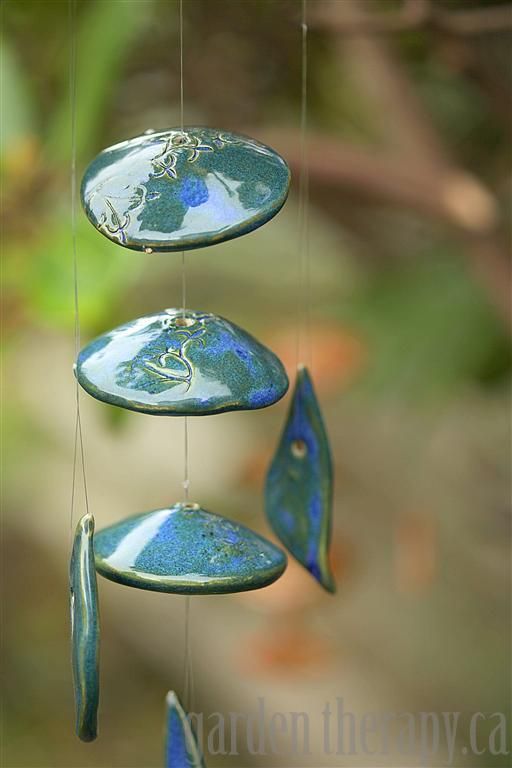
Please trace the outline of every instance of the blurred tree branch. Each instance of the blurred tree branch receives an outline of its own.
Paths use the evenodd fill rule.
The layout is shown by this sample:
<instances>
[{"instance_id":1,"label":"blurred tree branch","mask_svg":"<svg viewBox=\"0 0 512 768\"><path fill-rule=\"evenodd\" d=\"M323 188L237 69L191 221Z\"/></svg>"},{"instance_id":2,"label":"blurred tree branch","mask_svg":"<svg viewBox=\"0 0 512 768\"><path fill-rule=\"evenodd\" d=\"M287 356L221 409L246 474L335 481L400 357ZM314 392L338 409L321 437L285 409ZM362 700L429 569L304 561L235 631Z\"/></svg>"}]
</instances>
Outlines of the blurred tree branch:
<instances>
[{"instance_id":1,"label":"blurred tree branch","mask_svg":"<svg viewBox=\"0 0 512 768\"><path fill-rule=\"evenodd\" d=\"M449 150L420 99L407 74L383 38L374 33L397 30L367 26L371 20L361 0L330 1L316 4L313 24L321 23L335 38L340 65L346 72L348 68L359 89L378 112L383 141L387 145L383 150L354 147L324 136L309 136L309 159L311 176L328 183L354 189L371 197L418 210L446 221L453 225L464 243L465 251L477 277L483 284L497 309L511 328L510 297L510 254L499 228L499 206L493 194L479 178L454 164ZM426 0L406 0L398 16L399 26L425 24L427 19L444 19L443 24L458 25L467 30L475 28L475 18L488 30L492 23L501 24L503 14L510 18L511 6L452 12L445 11ZM299 137L287 136L286 153L293 167L300 164ZM397 24L397 17L382 20L379 15L378 23ZM279 138L274 136L272 140L279 147ZM349 33L355 30L359 31L355 37Z\"/></svg>"},{"instance_id":2,"label":"blurred tree branch","mask_svg":"<svg viewBox=\"0 0 512 768\"><path fill-rule=\"evenodd\" d=\"M328 3L319 4L311 15L311 25L318 28L327 27L333 31L347 35L399 33L428 26L456 35L478 35L512 29L512 7L508 5L494 5L474 9L451 11L430 0L405 0L398 11L388 14L372 12L361 12L356 20L345 20L338 18L333 24L330 11L326 9ZM327 0L332 3L339 3L341 0Z\"/></svg>"},{"instance_id":3,"label":"blurred tree branch","mask_svg":"<svg viewBox=\"0 0 512 768\"><path fill-rule=\"evenodd\" d=\"M406 207L428 215L440 218L457 227L464 233L481 235L493 230L496 219L496 210L493 195L469 175L455 169L448 169L441 177L433 174L419 178L416 169L372 148L367 149L341 141L331 136L316 133L310 135L308 141L308 157L310 172L314 181L326 185L340 186L372 201L378 201ZM282 148L293 170L300 168L300 134L276 129L263 134L263 139L277 148Z\"/></svg>"},{"instance_id":4,"label":"blurred tree branch","mask_svg":"<svg viewBox=\"0 0 512 768\"><path fill-rule=\"evenodd\" d=\"M357 194L369 200L411 209L446 222L457 231L470 261L475 275L481 282L497 310L512 332L510 312L510 287L511 267L506 245L497 227L497 205L491 192L471 175L454 167L447 166L443 172L436 175L418 175L416 169L374 150L354 146L320 134L310 135L308 141L308 163L312 181L325 185L331 185ZM301 166L300 136L298 132L272 130L259 137L283 152L293 170L298 174Z\"/></svg>"}]
</instances>

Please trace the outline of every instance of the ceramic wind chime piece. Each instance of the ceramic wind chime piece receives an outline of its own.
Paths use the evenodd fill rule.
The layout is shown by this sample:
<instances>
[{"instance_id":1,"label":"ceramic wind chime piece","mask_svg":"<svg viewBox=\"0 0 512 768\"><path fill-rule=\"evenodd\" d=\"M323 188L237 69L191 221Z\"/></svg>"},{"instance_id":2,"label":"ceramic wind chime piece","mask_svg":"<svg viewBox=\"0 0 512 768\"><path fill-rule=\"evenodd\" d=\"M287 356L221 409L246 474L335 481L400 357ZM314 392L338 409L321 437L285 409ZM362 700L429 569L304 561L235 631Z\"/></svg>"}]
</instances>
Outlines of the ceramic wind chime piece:
<instances>
[{"instance_id":1,"label":"ceramic wind chime piece","mask_svg":"<svg viewBox=\"0 0 512 768\"><path fill-rule=\"evenodd\" d=\"M202 127L187 127L157 132L149 132L104 150L94 159L85 172L81 189L81 199L86 214L97 230L111 240L127 248L146 251L173 251L204 247L243 235L266 223L281 209L287 197L290 181L290 172L283 158L270 148L250 138L225 131Z\"/></svg>"},{"instance_id":2,"label":"ceramic wind chime piece","mask_svg":"<svg viewBox=\"0 0 512 768\"><path fill-rule=\"evenodd\" d=\"M234 410L259 409L275 403L286 393L289 383L283 365L277 357L248 333L229 321L212 314L190 310L169 309L129 322L95 339L80 352L75 373L80 384L92 397L128 409L156 415L205 415Z\"/></svg>"},{"instance_id":3,"label":"ceramic wind chime piece","mask_svg":"<svg viewBox=\"0 0 512 768\"><path fill-rule=\"evenodd\" d=\"M333 473L329 442L311 378L307 369L300 366L290 408L282 436L267 475L265 494L266 514L273 529L286 548L314 577L328 592L334 592L336 588L328 560L332 513Z\"/></svg>"},{"instance_id":4,"label":"ceramic wind chime piece","mask_svg":"<svg viewBox=\"0 0 512 768\"><path fill-rule=\"evenodd\" d=\"M76 713L76 733L81 740L88 742L94 740L97 735L97 713L99 698L99 619L96 576L93 547L94 517L88 513L81 518L76 528L70 564L70 593L71 615L72 659Z\"/></svg>"},{"instance_id":5,"label":"ceramic wind chime piece","mask_svg":"<svg viewBox=\"0 0 512 768\"><path fill-rule=\"evenodd\" d=\"M95 535L95 559L97 572L109 579L128 586L157 591L184 594L215 594L239 592L261 588L274 582L283 572L286 566L286 556L283 551L245 526L205 510L193 503L178 503L171 507L133 516L100 531Z\"/></svg>"},{"instance_id":6,"label":"ceramic wind chime piece","mask_svg":"<svg viewBox=\"0 0 512 768\"><path fill-rule=\"evenodd\" d=\"M174 691L169 691L166 698L166 731L165 754L165 768L206 768L203 756L190 721L183 707Z\"/></svg>"}]
</instances>

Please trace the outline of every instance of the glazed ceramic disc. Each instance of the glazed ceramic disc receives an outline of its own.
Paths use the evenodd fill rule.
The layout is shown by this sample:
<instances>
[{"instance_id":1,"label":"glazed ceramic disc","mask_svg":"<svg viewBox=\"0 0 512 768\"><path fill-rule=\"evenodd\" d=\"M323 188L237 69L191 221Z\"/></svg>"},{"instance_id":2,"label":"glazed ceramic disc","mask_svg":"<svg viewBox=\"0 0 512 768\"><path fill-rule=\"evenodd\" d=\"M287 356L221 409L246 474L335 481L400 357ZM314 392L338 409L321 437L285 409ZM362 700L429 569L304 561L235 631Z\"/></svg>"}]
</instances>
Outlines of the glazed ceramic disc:
<instances>
[{"instance_id":1,"label":"glazed ceramic disc","mask_svg":"<svg viewBox=\"0 0 512 768\"><path fill-rule=\"evenodd\" d=\"M90 394L100 400L129 409L151 414L176 415L202 415L234 410L263 408L279 400L288 389L288 380L282 364L272 352L239 327L218 316L190 310L167 309L160 313L137 319L101 336L82 349L77 360L76 375L81 386Z\"/></svg>"},{"instance_id":2,"label":"glazed ceramic disc","mask_svg":"<svg viewBox=\"0 0 512 768\"><path fill-rule=\"evenodd\" d=\"M82 203L86 214L97 230L113 241L134 250L171 251L204 247L246 234L270 220L282 207L288 194L290 175L287 164L275 151L257 141L240 135L203 127L188 127L183 131L178 129L147 133L104 150L93 160L84 174L81 190Z\"/></svg>"},{"instance_id":3,"label":"glazed ceramic disc","mask_svg":"<svg viewBox=\"0 0 512 768\"><path fill-rule=\"evenodd\" d=\"M177 504L172 507L145 513L129 518L98 532L95 537L95 559L97 571L103 576L119 583L143 589L184 594L209 594L239 592L264 587L276 580L286 568L286 554L270 542L244 526L202 509L197 504Z\"/></svg>"}]
</instances>

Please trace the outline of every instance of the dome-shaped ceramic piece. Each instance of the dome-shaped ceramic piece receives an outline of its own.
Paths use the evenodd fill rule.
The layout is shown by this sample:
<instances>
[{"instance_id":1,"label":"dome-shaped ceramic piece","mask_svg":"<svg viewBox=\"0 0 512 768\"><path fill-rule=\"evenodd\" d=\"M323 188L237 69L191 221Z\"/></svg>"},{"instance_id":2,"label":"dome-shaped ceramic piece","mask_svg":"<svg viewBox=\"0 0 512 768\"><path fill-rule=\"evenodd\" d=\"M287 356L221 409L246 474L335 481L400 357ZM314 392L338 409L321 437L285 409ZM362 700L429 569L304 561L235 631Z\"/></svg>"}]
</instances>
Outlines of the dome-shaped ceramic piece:
<instances>
[{"instance_id":1,"label":"dome-shaped ceramic piece","mask_svg":"<svg viewBox=\"0 0 512 768\"><path fill-rule=\"evenodd\" d=\"M76 373L80 385L90 394L100 400L132 410L159 415L204 415L233 410L248 410L266 407L278 401L287 391L288 381L283 365L274 354L241 328L216 315L189 310L169 309L129 322L99 337L82 349L77 360Z\"/></svg>"},{"instance_id":2,"label":"dome-shaped ceramic piece","mask_svg":"<svg viewBox=\"0 0 512 768\"><path fill-rule=\"evenodd\" d=\"M89 165L84 175L81 188L81 200L86 213L95 228L111 240L131 249L153 251L172 251L204 247L243 235L259 227L273 217L283 205L288 194L290 174L287 164L274 150L252 139L236 134L203 127L188 127L158 132L150 132L103 150Z\"/></svg>"},{"instance_id":3,"label":"dome-shaped ceramic piece","mask_svg":"<svg viewBox=\"0 0 512 768\"><path fill-rule=\"evenodd\" d=\"M197 504L179 503L170 508L156 510L131 517L96 533L94 543L96 569L102 576L125 585L150 590L186 594L210 594L246 591L266 586L276 580L286 568L286 556L282 550L246 527L200 508Z\"/></svg>"}]
</instances>

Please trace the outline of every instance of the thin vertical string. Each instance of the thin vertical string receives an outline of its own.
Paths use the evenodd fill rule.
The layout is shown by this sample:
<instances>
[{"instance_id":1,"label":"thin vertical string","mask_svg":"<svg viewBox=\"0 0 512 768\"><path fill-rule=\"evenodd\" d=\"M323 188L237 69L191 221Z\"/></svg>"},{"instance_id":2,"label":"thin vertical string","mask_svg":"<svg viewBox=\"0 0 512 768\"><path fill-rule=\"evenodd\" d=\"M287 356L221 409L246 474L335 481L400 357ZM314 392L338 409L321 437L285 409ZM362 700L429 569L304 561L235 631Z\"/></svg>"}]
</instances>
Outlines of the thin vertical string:
<instances>
[{"instance_id":1,"label":"thin vertical string","mask_svg":"<svg viewBox=\"0 0 512 768\"><path fill-rule=\"evenodd\" d=\"M193 699L193 671L190 638L190 596L186 596L185 601L184 632L184 661L183 684L183 704L186 711L191 710ZM183 0L179 0L179 47L180 69L180 125L182 133L184 132L184 42L183 19ZM185 503L189 502L189 451L188 428L188 419L185 415L184 420L184 473L183 486ZM185 319L186 311L186 268L185 251L183 250L181 255L182 273L182 315Z\"/></svg>"},{"instance_id":2,"label":"thin vertical string","mask_svg":"<svg viewBox=\"0 0 512 768\"><path fill-rule=\"evenodd\" d=\"M185 711L190 712L192 709L194 701L194 685L193 670L192 655L190 637L190 614L191 600L190 596L186 596L185 601L184 632L184 644L185 648L184 657L183 684L183 704Z\"/></svg>"},{"instance_id":3,"label":"thin vertical string","mask_svg":"<svg viewBox=\"0 0 512 768\"><path fill-rule=\"evenodd\" d=\"M70 98L70 129L71 151L70 183L71 187L71 231L73 274L75 359L77 359L81 344L77 244L76 195L76 131L77 127L76 114L76 71L77 65L76 0L69 0L70 52L69 88ZM89 506L85 464L85 458L80 407L80 394L78 380L75 380L75 421L73 467L70 512L70 535L73 536L75 501L76 503L78 461L80 455L80 463L83 480L84 495L86 512L89 512Z\"/></svg>"},{"instance_id":4,"label":"thin vertical string","mask_svg":"<svg viewBox=\"0 0 512 768\"><path fill-rule=\"evenodd\" d=\"M183 132L184 126L184 90L183 67L183 0L179 0L179 22L180 54L180 115L181 129Z\"/></svg>"},{"instance_id":5,"label":"thin vertical string","mask_svg":"<svg viewBox=\"0 0 512 768\"><path fill-rule=\"evenodd\" d=\"M180 61L180 123L181 131L183 134L184 128L184 88L183 65L183 36L183 0L179 0L179 39ZM185 251L182 251L182 303L183 313L185 313L186 299L186 284L185 261Z\"/></svg>"},{"instance_id":6,"label":"thin vertical string","mask_svg":"<svg viewBox=\"0 0 512 768\"><path fill-rule=\"evenodd\" d=\"M184 128L184 77L183 73L184 67L184 45L183 22L183 0L179 0L179 47L180 69L180 123L181 131L183 134ZM185 260L185 252L183 249L182 254L182 304L183 316L185 315L186 299L186 283Z\"/></svg>"},{"instance_id":7,"label":"thin vertical string","mask_svg":"<svg viewBox=\"0 0 512 768\"><path fill-rule=\"evenodd\" d=\"M179 0L179 31L180 75L180 126L183 134L184 129L184 44L183 21L183 0ZM189 502L189 451L188 428L188 419L186 415L184 418L184 477L183 482L184 498L185 502ZM185 319L186 309L186 271L185 252L183 249L182 254L182 315Z\"/></svg>"},{"instance_id":8,"label":"thin vertical string","mask_svg":"<svg viewBox=\"0 0 512 768\"><path fill-rule=\"evenodd\" d=\"M301 98L300 121L300 165L299 188L298 223L299 242L298 247L298 276L299 286L298 290L297 329L297 341L296 358L297 366L307 363L312 364L311 326L311 284L309 242L309 175L307 141L308 89L308 36L307 13L307 0L302 0L301 6Z\"/></svg>"}]
</instances>

